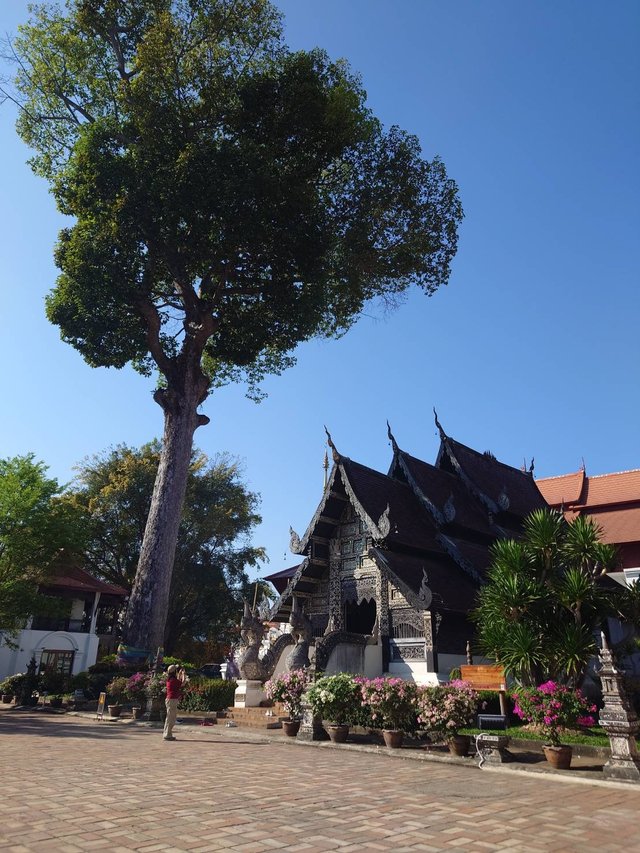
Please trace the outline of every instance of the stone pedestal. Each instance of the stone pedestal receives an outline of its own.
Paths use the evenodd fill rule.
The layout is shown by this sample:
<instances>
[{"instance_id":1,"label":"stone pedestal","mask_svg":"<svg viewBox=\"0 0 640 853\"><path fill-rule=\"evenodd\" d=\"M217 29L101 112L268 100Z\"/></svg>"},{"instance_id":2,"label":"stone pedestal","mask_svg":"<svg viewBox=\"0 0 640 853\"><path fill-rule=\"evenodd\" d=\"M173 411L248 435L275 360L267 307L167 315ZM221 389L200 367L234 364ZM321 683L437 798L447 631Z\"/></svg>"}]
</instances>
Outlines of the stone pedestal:
<instances>
[{"instance_id":1,"label":"stone pedestal","mask_svg":"<svg viewBox=\"0 0 640 853\"><path fill-rule=\"evenodd\" d=\"M322 720L318 717L314 715L311 706L303 702L303 713L302 720L297 737L298 740L309 741L324 741L330 739L322 724Z\"/></svg>"},{"instance_id":2,"label":"stone pedestal","mask_svg":"<svg viewBox=\"0 0 640 853\"><path fill-rule=\"evenodd\" d=\"M507 748L510 741L510 737L505 735L500 735L478 734L475 739L477 753L479 760L479 768L485 764L490 765L495 765L504 763L510 761L512 757Z\"/></svg>"},{"instance_id":3,"label":"stone pedestal","mask_svg":"<svg viewBox=\"0 0 640 853\"><path fill-rule=\"evenodd\" d=\"M234 696L234 707L242 708L243 707L258 707L265 698L263 683L259 680L241 679L237 681L237 687Z\"/></svg>"}]
</instances>

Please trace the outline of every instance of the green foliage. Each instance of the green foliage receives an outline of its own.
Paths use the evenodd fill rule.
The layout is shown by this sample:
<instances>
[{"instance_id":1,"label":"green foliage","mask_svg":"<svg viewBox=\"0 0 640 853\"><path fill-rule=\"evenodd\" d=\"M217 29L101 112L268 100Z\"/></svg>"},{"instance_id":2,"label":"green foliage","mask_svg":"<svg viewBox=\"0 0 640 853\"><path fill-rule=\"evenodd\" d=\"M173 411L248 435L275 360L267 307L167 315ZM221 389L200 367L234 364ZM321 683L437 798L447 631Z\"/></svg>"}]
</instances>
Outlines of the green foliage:
<instances>
[{"instance_id":1,"label":"green foliage","mask_svg":"<svg viewBox=\"0 0 640 853\"><path fill-rule=\"evenodd\" d=\"M0 693L16 696L24 686L27 677L24 673L19 673L14 675L6 677L5 679L0 682Z\"/></svg>"},{"instance_id":2,"label":"green foliage","mask_svg":"<svg viewBox=\"0 0 640 853\"><path fill-rule=\"evenodd\" d=\"M70 676L54 671L45 671L39 675L37 688L39 692L45 691L50 694L60 695L66 692L70 689Z\"/></svg>"},{"instance_id":3,"label":"green foliage","mask_svg":"<svg viewBox=\"0 0 640 853\"><path fill-rule=\"evenodd\" d=\"M339 673L335 675L321 677L308 689L307 696L315 714L330 722L338 724L352 724L355 720L358 708L361 704L360 687L349 673Z\"/></svg>"},{"instance_id":4,"label":"green foliage","mask_svg":"<svg viewBox=\"0 0 640 853\"><path fill-rule=\"evenodd\" d=\"M264 554L263 549L250 546L249 535L261 519L257 513L258 497L245 487L237 461L221 453L212 461L194 449L188 476L187 494L180 527L174 566L164 648L172 650L196 636L207 636L228 641L237 621L237 614L249 586L246 567L255 565ZM85 565L96 575L130 590L134 581L161 451L157 441L137 449L120 446L105 454L88 459L80 467L67 500L85 515L87 540ZM192 663L167 655L163 662L191 668ZM103 660L115 660L115 655Z\"/></svg>"},{"instance_id":5,"label":"green foliage","mask_svg":"<svg viewBox=\"0 0 640 853\"><path fill-rule=\"evenodd\" d=\"M500 540L492 546L492 564L488 574L488 583L480 590L475 618L478 625L480 646L484 653L496 659L521 683L531 685L550 678L575 684L580 682L590 658L595 652L594 632L606 617L616 612L616 600L622 601L625 593L606 593L599 581L616 563L616 549L599 541L600 531L591 519L581 516L567 524L560 513L538 509L526 519L522 540Z\"/></svg>"},{"instance_id":6,"label":"green foliage","mask_svg":"<svg viewBox=\"0 0 640 853\"><path fill-rule=\"evenodd\" d=\"M6 633L3 641L11 643L11 638L31 615L57 612L58 604L55 600L38 593L39 587L55 569L60 560L72 558L79 550L83 535L80 514L60 499L61 488L55 479L46 476L47 467L30 455L0 460L0 625Z\"/></svg>"},{"instance_id":7,"label":"green foliage","mask_svg":"<svg viewBox=\"0 0 640 853\"><path fill-rule=\"evenodd\" d=\"M221 711L233 705L237 684L234 680L211 679L192 679L184 686L183 697L179 704L180 709L187 711Z\"/></svg>"}]
</instances>

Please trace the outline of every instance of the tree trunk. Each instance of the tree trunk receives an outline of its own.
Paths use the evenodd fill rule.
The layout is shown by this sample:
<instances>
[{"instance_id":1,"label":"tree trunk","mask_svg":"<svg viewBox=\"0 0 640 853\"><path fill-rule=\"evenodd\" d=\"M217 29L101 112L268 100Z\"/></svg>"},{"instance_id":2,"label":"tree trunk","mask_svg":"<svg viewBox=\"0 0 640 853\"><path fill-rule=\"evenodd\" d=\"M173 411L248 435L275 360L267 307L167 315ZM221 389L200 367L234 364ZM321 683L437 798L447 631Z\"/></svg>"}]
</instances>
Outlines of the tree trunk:
<instances>
[{"instance_id":1,"label":"tree trunk","mask_svg":"<svg viewBox=\"0 0 640 853\"><path fill-rule=\"evenodd\" d=\"M145 529L136 576L125 617L124 638L128 645L154 652L163 645L169 602L169 596L178 534L187 483L195 429L210 420L196 411L203 398L201 382L184 380L180 389L164 389L156 392L155 398L164 410L164 432L162 450L149 513Z\"/></svg>"}]
</instances>

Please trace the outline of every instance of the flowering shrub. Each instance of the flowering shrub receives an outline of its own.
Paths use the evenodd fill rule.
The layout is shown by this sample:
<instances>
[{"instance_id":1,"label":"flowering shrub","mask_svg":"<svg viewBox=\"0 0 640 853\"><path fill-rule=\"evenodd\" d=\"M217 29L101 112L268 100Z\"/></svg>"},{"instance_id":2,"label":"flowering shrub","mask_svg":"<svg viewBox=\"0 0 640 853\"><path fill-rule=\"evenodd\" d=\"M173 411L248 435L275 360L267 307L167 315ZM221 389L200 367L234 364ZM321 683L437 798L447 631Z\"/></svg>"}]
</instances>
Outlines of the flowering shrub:
<instances>
[{"instance_id":1,"label":"flowering shrub","mask_svg":"<svg viewBox=\"0 0 640 853\"><path fill-rule=\"evenodd\" d=\"M428 730L443 734L456 735L459 729L473 724L477 712L478 702L478 694L468 683L460 680L454 680L442 686L425 687L419 692L418 701L419 712L418 721L424 725Z\"/></svg>"},{"instance_id":2,"label":"flowering shrub","mask_svg":"<svg viewBox=\"0 0 640 853\"><path fill-rule=\"evenodd\" d=\"M150 674L143 672L138 672L130 676L126 685L126 695L134 703L140 703L145 701L147 697L147 682Z\"/></svg>"},{"instance_id":3,"label":"flowering shrub","mask_svg":"<svg viewBox=\"0 0 640 853\"><path fill-rule=\"evenodd\" d=\"M125 699L127 696L127 691L128 679L124 677L119 676L112 679L106 686L106 691L109 697L118 703Z\"/></svg>"},{"instance_id":4,"label":"flowering shrub","mask_svg":"<svg viewBox=\"0 0 640 853\"><path fill-rule=\"evenodd\" d=\"M322 677L312 685L307 694L315 714L327 720L337 724L351 723L354 718L357 708L361 701L359 686L355 682L353 677L347 673L340 673L335 675Z\"/></svg>"},{"instance_id":5,"label":"flowering shrub","mask_svg":"<svg viewBox=\"0 0 640 853\"><path fill-rule=\"evenodd\" d=\"M146 687L146 696L150 699L163 699L166 694L166 674L162 674L150 673L147 678Z\"/></svg>"},{"instance_id":6,"label":"flowering shrub","mask_svg":"<svg viewBox=\"0 0 640 853\"><path fill-rule=\"evenodd\" d=\"M533 689L522 688L515 693L514 713L522 719L541 728L551 745L560 746L560 730L574 726L589 727L595 725L596 721L592 714L596 712L596 706L588 702L582 693L551 681L549 681Z\"/></svg>"},{"instance_id":7,"label":"flowering shrub","mask_svg":"<svg viewBox=\"0 0 640 853\"><path fill-rule=\"evenodd\" d=\"M305 670L301 669L284 672L266 682L264 686L266 696L270 699L281 702L292 720L302 718L302 697L309 684L309 676Z\"/></svg>"},{"instance_id":8,"label":"flowering shrub","mask_svg":"<svg viewBox=\"0 0 640 853\"><path fill-rule=\"evenodd\" d=\"M417 709L417 689L414 683L405 681L400 678L382 678L368 679L357 677L355 681L360 690L361 698L361 706L369 708L374 727L379 728L410 731L415 729Z\"/></svg>"}]
</instances>

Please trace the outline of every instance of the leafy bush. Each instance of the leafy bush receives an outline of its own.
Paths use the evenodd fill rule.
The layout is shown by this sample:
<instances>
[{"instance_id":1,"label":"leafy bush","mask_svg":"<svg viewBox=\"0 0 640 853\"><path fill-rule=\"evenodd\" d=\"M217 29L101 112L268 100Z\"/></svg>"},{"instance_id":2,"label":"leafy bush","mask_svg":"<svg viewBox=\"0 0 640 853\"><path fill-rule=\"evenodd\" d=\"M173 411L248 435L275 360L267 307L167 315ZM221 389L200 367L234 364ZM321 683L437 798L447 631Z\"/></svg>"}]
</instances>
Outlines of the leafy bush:
<instances>
[{"instance_id":1,"label":"leafy bush","mask_svg":"<svg viewBox=\"0 0 640 853\"><path fill-rule=\"evenodd\" d=\"M0 684L0 693L16 696L24 685L26 680L26 674L19 673L5 678Z\"/></svg>"},{"instance_id":2,"label":"leafy bush","mask_svg":"<svg viewBox=\"0 0 640 853\"><path fill-rule=\"evenodd\" d=\"M89 687L90 682L90 678L89 673L85 671L86 672L81 672L71 677L70 684L70 691L81 690L86 691Z\"/></svg>"},{"instance_id":3,"label":"leafy bush","mask_svg":"<svg viewBox=\"0 0 640 853\"><path fill-rule=\"evenodd\" d=\"M237 684L234 680L211 679L193 679L184 686L182 699L179 704L180 709L188 711L222 711L233 704Z\"/></svg>"},{"instance_id":4,"label":"leafy bush","mask_svg":"<svg viewBox=\"0 0 640 853\"><path fill-rule=\"evenodd\" d=\"M195 670L196 666L191 662L180 659L175 657L169 656L165 656L163 659L163 666L166 668L171 665L174 665L179 668Z\"/></svg>"},{"instance_id":5,"label":"leafy bush","mask_svg":"<svg viewBox=\"0 0 640 853\"><path fill-rule=\"evenodd\" d=\"M164 699L166 694L166 675L160 674L150 673L146 682L146 694L148 698L152 700L157 699Z\"/></svg>"},{"instance_id":6,"label":"leafy bush","mask_svg":"<svg viewBox=\"0 0 640 853\"><path fill-rule=\"evenodd\" d=\"M322 677L315 682L309 690L307 694L315 714L331 722L338 724L352 724L357 716L357 710L361 703L360 690L353 677L347 673L339 673L335 675Z\"/></svg>"},{"instance_id":7,"label":"leafy bush","mask_svg":"<svg viewBox=\"0 0 640 853\"><path fill-rule=\"evenodd\" d=\"M38 676L38 691L56 695L60 695L68 691L70 686L70 677L61 673L53 671L46 671Z\"/></svg>"}]
</instances>

